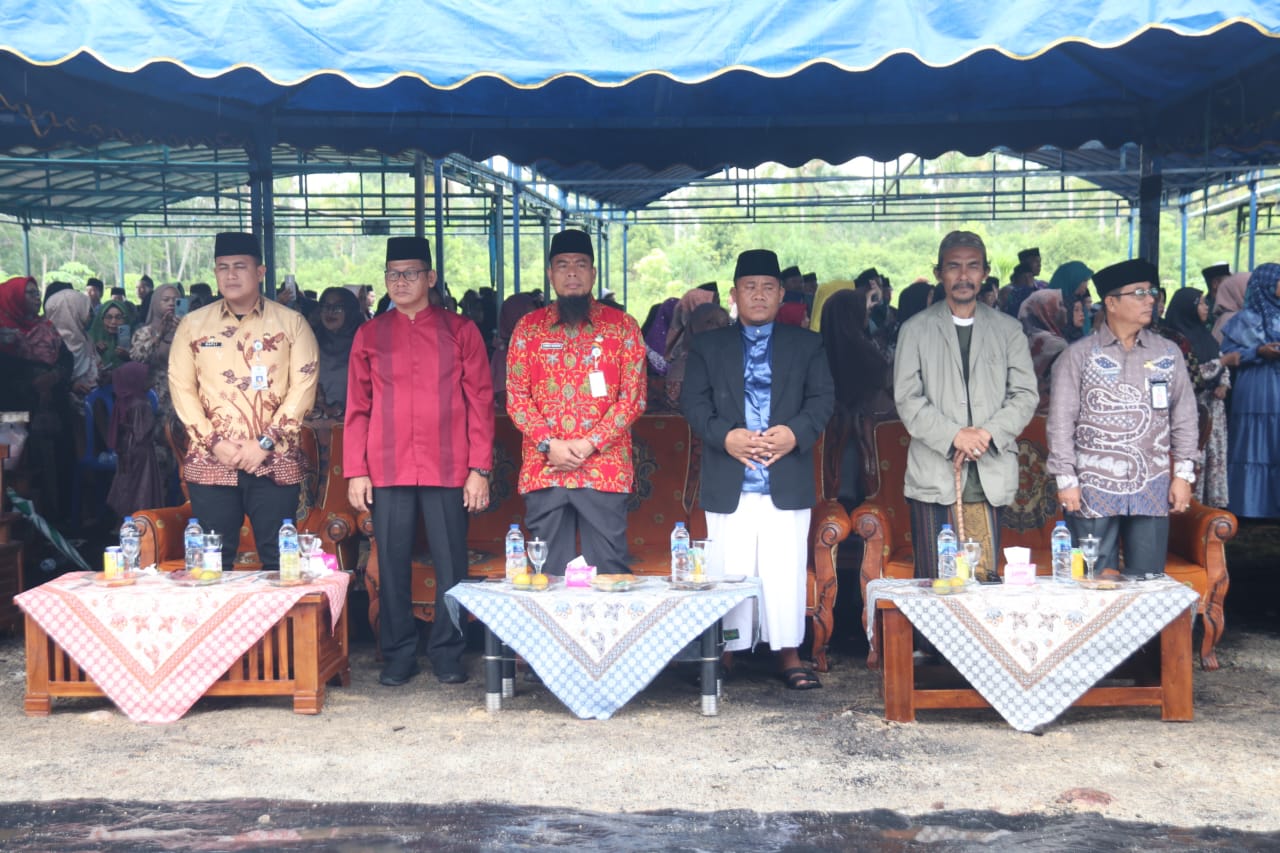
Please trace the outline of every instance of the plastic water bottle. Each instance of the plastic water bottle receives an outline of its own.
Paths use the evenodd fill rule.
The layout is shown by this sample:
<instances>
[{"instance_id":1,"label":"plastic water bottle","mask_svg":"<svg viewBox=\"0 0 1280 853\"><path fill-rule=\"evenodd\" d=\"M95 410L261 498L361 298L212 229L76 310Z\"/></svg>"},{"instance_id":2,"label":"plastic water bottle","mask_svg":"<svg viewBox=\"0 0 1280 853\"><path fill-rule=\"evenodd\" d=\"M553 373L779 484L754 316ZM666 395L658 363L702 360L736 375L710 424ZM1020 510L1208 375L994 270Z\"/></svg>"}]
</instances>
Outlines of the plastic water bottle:
<instances>
[{"instance_id":1,"label":"plastic water bottle","mask_svg":"<svg viewBox=\"0 0 1280 853\"><path fill-rule=\"evenodd\" d=\"M190 518L184 532L185 567L187 572L199 571L202 565L204 542L204 532L197 518Z\"/></svg>"},{"instance_id":2,"label":"plastic water bottle","mask_svg":"<svg viewBox=\"0 0 1280 853\"><path fill-rule=\"evenodd\" d=\"M956 558L958 547L958 540L950 524L946 523L942 527L937 539L937 573L939 579L950 579L956 577Z\"/></svg>"},{"instance_id":3,"label":"plastic water bottle","mask_svg":"<svg viewBox=\"0 0 1280 853\"><path fill-rule=\"evenodd\" d=\"M297 529L290 518L285 518L278 534L279 562L279 574L281 581L301 580L301 567L300 548Z\"/></svg>"},{"instance_id":4,"label":"plastic water bottle","mask_svg":"<svg viewBox=\"0 0 1280 853\"><path fill-rule=\"evenodd\" d=\"M120 547L125 560L125 572L136 572L138 568L138 559L140 551L140 537L138 529L131 516L125 516L120 531Z\"/></svg>"},{"instance_id":5,"label":"plastic water bottle","mask_svg":"<svg viewBox=\"0 0 1280 853\"><path fill-rule=\"evenodd\" d=\"M507 581L513 581L516 576L527 574L527 568L525 538L518 524L511 524L505 539L505 576Z\"/></svg>"},{"instance_id":6,"label":"plastic water bottle","mask_svg":"<svg viewBox=\"0 0 1280 853\"><path fill-rule=\"evenodd\" d=\"M671 581L687 581L690 575L689 555L691 538L684 522L676 522L670 538L671 548Z\"/></svg>"},{"instance_id":7,"label":"plastic water bottle","mask_svg":"<svg viewBox=\"0 0 1280 853\"><path fill-rule=\"evenodd\" d=\"M1053 578L1055 582L1064 583L1073 583L1072 570L1072 540L1071 535L1064 521L1057 521L1051 536L1051 549Z\"/></svg>"}]
</instances>

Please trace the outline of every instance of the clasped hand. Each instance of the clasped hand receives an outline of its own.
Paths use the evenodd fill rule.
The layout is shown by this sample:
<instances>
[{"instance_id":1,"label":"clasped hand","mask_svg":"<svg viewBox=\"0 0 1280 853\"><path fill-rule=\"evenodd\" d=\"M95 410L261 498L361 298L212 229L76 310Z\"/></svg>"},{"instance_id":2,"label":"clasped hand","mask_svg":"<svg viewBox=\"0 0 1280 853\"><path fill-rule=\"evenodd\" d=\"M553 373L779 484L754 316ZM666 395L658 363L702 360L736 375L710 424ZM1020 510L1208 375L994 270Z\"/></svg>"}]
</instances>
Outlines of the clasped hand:
<instances>
[{"instance_id":1,"label":"clasped hand","mask_svg":"<svg viewBox=\"0 0 1280 853\"><path fill-rule=\"evenodd\" d=\"M725 451L753 471L759 465L766 468L790 452L796 445L796 438L791 429L785 425L777 425L765 430L751 430L744 428L738 428L730 431L725 437Z\"/></svg>"},{"instance_id":2,"label":"clasped hand","mask_svg":"<svg viewBox=\"0 0 1280 853\"><path fill-rule=\"evenodd\" d=\"M218 462L226 466L252 474L259 470L266 461L267 451L255 442L238 442L225 439L216 444L213 449L213 453Z\"/></svg>"},{"instance_id":3,"label":"clasped hand","mask_svg":"<svg viewBox=\"0 0 1280 853\"><path fill-rule=\"evenodd\" d=\"M547 466L557 473L566 473L579 469L586 460L594 453L596 448L588 439L581 438L572 440L551 439L547 457Z\"/></svg>"}]
</instances>

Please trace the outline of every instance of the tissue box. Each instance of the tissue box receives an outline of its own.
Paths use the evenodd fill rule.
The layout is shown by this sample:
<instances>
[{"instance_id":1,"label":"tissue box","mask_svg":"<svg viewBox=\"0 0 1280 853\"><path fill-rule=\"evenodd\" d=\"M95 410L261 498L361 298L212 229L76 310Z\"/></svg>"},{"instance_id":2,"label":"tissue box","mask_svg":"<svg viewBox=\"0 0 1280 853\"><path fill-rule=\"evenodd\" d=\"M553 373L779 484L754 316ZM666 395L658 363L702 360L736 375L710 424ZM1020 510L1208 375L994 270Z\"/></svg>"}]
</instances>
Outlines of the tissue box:
<instances>
[{"instance_id":1,"label":"tissue box","mask_svg":"<svg viewBox=\"0 0 1280 853\"><path fill-rule=\"evenodd\" d=\"M1036 563L1006 563L1003 579L1004 584L1017 585L1034 585L1036 581Z\"/></svg>"},{"instance_id":2,"label":"tissue box","mask_svg":"<svg viewBox=\"0 0 1280 853\"><path fill-rule=\"evenodd\" d=\"M576 566L571 564L566 566L565 575L565 583L566 587L574 587L589 588L596 574L596 566Z\"/></svg>"},{"instance_id":3,"label":"tissue box","mask_svg":"<svg viewBox=\"0 0 1280 853\"><path fill-rule=\"evenodd\" d=\"M322 553L320 561L324 570L331 572L335 572L339 570L338 560L336 554Z\"/></svg>"}]
</instances>

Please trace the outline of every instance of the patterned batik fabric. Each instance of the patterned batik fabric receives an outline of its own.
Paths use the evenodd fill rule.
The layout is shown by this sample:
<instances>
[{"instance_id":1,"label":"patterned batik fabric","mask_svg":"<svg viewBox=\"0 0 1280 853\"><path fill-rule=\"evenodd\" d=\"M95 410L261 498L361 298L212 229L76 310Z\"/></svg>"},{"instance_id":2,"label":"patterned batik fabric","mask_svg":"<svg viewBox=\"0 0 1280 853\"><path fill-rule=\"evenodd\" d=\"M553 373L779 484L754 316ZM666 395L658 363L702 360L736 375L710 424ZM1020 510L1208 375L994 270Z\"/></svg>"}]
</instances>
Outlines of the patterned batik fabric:
<instances>
[{"instance_id":1,"label":"patterned batik fabric","mask_svg":"<svg viewBox=\"0 0 1280 853\"><path fill-rule=\"evenodd\" d=\"M1050 469L1063 489L1065 477L1077 477L1082 496L1082 517L1097 518L1131 515L1162 516L1168 513L1172 462L1193 461L1197 454L1197 420L1194 393L1185 364L1176 344L1148 330L1140 331L1132 348L1127 351L1105 324L1093 335L1070 346L1055 368L1049 425ZM1158 409L1152 406L1153 387L1162 382L1168 396L1168 408Z\"/></svg>"},{"instance_id":2,"label":"patterned batik fabric","mask_svg":"<svg viewBox=\"0 0 1280 853\"><path fill-rule=\"evenodd\" d=\"M260 469L249 473L269 477L280 486L301 483L308 465L297 441L303 419L314 403L317 378L318 354L315 336L300 313L261 298L257 307L239 319L222 299L189 315L181 322L171 344L168 374L173 405L191 440L183 468L186 481L207 485L237 485L237 470L219 463L211 451L219 441L256 442L265 434L276 443ZM255 387L255 368L259 377L263 387Z\"/></svg>"},{"instance_id":3,"label":"patterned batik fabric","mask_svg":"<svg viewBox=\"0 0 1280 853\"><path fill-rule=\"evenodd\" d=\"M628 314L592 301L586 322L576 327L561 323L555 304L531 313L521 320L509 343L507 378L507 412L523 435L519 490L521 494L549 487L589 488L604 492L629 493L634 475L630 428L646 406L645 348L638 324ZM577 469L566 472L553 471L535 447L544 439L573 440L587 438L597 450ZM591 374L602 373L603 394L593 394Z\"/></svg>"}]
</instances>

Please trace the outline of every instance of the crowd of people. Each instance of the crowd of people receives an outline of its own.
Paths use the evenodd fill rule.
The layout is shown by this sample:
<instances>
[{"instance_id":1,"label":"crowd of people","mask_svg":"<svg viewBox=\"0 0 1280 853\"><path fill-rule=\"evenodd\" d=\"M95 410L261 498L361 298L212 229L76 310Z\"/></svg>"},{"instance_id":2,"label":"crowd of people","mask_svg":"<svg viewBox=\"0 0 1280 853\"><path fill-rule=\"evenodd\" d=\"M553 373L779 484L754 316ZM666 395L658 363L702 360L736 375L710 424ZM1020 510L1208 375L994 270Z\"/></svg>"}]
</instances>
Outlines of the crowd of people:
<instances>
[{"instance_id":1,"label":"crowd of people","mask_svg":"<svg viewBox=\"0 0 1280 853\"><path fill-rule=\"evenodd\" d=\"M91 278L85 289L18 276L0 285L0 366L7 378L0 410L30 412L26 481L46 515L69 522L66 503L84 400L94 389L111 386L116 406L101 428L104 445L119 462L110 504L119 514L176 501L177 446L193 510L209 527L232 532L247 513L264 567L275 567L275 530L297 510L310 469L298 439L303 423L317 431L325 471L329 429L345 425L343 470L352 507L371 510L380 547L383 684L401 685L417 674L416 635L407 589L415 518L426 524L440 595L466 573L466 516L487 506L495 411L505 411L524 436L519 482L529 533L548 541L552 572L579 551L604 574L627 575L625 502L633 485L630 427L644 410L683 413L702 449L700 498L710 532L739 572L760 577L764 593L757 627L789 688L822 686L796 654L803 635L805 544L814 492L812 451L823 431L840 450L838 499L850 510L863 500L870 431L878 421L901 419L911 437L905 487L914 542L928 542L958 512L989 555L999 553L1000 513L1017 490L1016 437L1037 412L1048 416L1049 468L1073 534L1101 537L1101 566L1150 571L1165 552L1169 517L1197 500L1247 517L1280 518L1280 425L1280 264L1264 264L1248 275L1219 264L1204 270L1205 288L1179 288L1166 303L1156 267L1136 259L1094 269L1092 260L1066 259L1043 281L1039 249L1024 249L1008 284L992 278L985 245L977 234L953 231L942 240L931 275L904 288L894 303L891 280L875 268L825 283L759 248L741 252L725 299L713 281L652 306L640 325L597 288L593 240L572 228L554 236L546 269L553 301L536 292L515 293L500 304L492 290L469 291L455 302L433 269L429 242L404 236L387 240L383 301L371 313L372 287L351 284L307 292L289 277L274 301L264 298L261 248L252 234L218 234L214 270L217 287L138 280L135 303ZM449 620L437 619L426 651L441 682L463 681L461 636ZM746 609L726 619L730 652L749 647L752 613ZM936 575L933 548L916 550L917 574ZM223 557L229 567L240 543L225 535Z\"/></svg>"}]
</instances>

